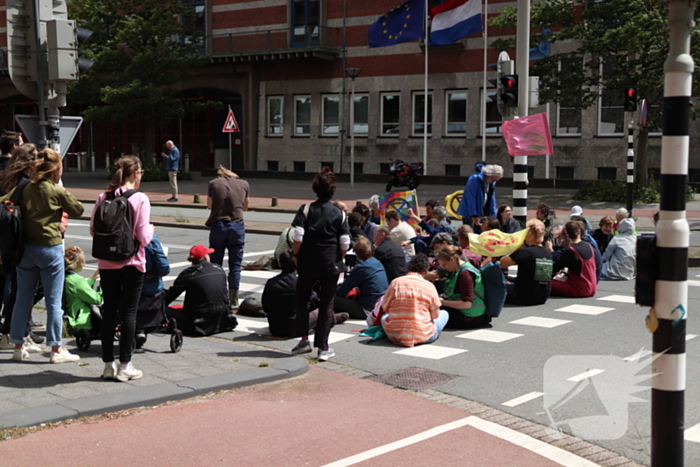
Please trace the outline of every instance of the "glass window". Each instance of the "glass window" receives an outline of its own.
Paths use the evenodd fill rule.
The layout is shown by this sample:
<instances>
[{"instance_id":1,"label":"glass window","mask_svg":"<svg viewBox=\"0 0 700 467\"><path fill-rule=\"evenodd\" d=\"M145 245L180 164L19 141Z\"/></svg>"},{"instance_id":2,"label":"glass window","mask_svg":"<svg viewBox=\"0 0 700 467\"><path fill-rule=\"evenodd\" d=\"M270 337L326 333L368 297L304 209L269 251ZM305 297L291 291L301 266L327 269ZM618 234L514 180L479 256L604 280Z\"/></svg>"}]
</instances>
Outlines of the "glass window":
<instances>
[{"instance_id":1,"label":"glass window","mask_svg":"<svg viewBox=\"0 0 700 467\"><path fill-rule=\"evenodd\" d=\"M616 180L617 176L617 168L613 167L598 167L598 180Z\"/></svg>"},{"instance_id":2,"label":"glass window","mask_svg":"<svg viewBox=\"0 0 700 467\"><path fill-rule=\"evenodd\" d=\"M318 45L319 41L319 30L321 13L319 0L292 0L292 45L295 47L305 47Z\"/></svg>"},{"instance_id":3,"label":"glass window","mask_svg":"<svg viewBox=\"0 0 700 467\"><path fill-rule=\"evenodd\" d=\"M321 162L320 167L322 170L324 167L328 167L331 171L333 171L334 163L332 162Z\"/></svg>"},{"instance_id":4,"label":"glass window","mask_svg":"<svg viewBox=\"0 0 700 467\"><path fill-rule=\"evenodd\" d=\"M603 88L600 93L599 104L598 135L623 135L624 131L624 116L623 97L622 92L619 92ZM615 77L616 71L612 65L604 63L601 66L601 81L603 82Z\"/></svg>"},{"instance_id":5,"label":"glass window","mask_svg":"<svg viewBox=\"0 0 700 467\"><path fill-rule=\"evenodd\" d=\"M379 173L382 175L386 175L390 174L390 168L392 164L390 163L380 163L379 166Z\"/></svg>"},{"instance_id":6,"label":"glass window","mask_svg":"<svg viewBox=\"0 0 700 467\"><path fill-rule=\"evenodd\" d=\"M295 126L294 135L303 135L307 136L310 135L311 109L311 96L295 96Z\"/></svg>"},{"instance_id":7,"label":"glass window","mask_svg":"<svg viewBox=\"0 0 700 467\"><path fill-rule=\"evenodd\" d=\"M353 130L355 135L368 135L369 119L369 94L359 94L355 93L352 111Z\"/></svg>"},{"instance_id":8,"label":"glass window","mask_svg":"<svg viewBox=\"0 0 700 467\"><path fill-rule=\"evenodd\" d=\"M460 170L461 166L456 164L446 164L445 167L445 175L448 176L460 176Z\"/></svg>"},{"instance_id":9,"label":"glass window","mask_svg":"<svg viewBox=\"0 0 700 467\"><path fill-rule=\"evenodd\" d=\"M363 171L364 163L360 162L355 162L353 168L354 166L354 173L357 174L363 174Z\"/></svg>"},{"instance_id":10,"label":"glass window","mask_svg":"<svg viewBox=\"0 0 700 467\"><path fill-rule=\"evenodd\" d=\"M381 135L398 137L400 128L400 97L399 93L383 93L381 96Z\"/></svg>"},{"instance_id":11,"label":"glass window","mask_svg":"<svg viewBox=\"0 0 700 467\"><path fill-rule=\"evenodd\" d=\"M425 103L424 92L417 92L413 94L413 135L424 135L425 119L424 108ZM427 132L430 136L432 132L432 93L428 93L428 97L427 108L428 112L427 125Z\"/></svg>"},{"instance_id":12,"label":"glass window","mask_svg":"<svg viewBox=\"0 0 700 467\"><path fill-rule=\"evenodd\" d=\"M446 135L466 135L467 108L467 95L466 91L446 91Z\"/></svg>"},{"instance_id":13,"label":"glass window","mask_svg":"<svg viewBox=\"0 0 700 467\"><path fill-rule=\"evenodd\" d=\"M268 135L282 136L284 128L283 122L284 104L284 98L280 96L270 96L268 99Z\"/></svg>"},{"instance_id":14,"label":"glass window","mask_svg":"<svg viewBox=\"0 0 700 467\"><path fill-rule=\"evenodd\" d=\"M306 162L304 161L293 161L294 172L305 172L305 166Z\"/></svg>"},{"instance_id":15,"label":"glass window","mask_svg":"<svg viewBox=\"0 0 700 467\"><path fill-rule=\"evenodd\" d=\"M577 101L580 100L579 96L568 92L562 94L562 99L557 106L557 129L556 134L559 136L580 136L582 123L580 105L577 109ZM581 58L574 57L561 60L559 64L559 77L566 77L582 70L583 63Z\"/></svg>"},{"instance_id":16,"label":"glass window","mask_svg":"<svg viewBox=\"0 0 700 467\"><path fill-rule=\"evenodd\" d=\"M493 135L501 133L502 117L498 110L496 99L497 99L497 94L496 90L492 90L486 89L486 124L485 126L486 136ZM481 97L483 100L484 91L482 87L481 92ZM481 131L481 124L480 126L480 133Z\"/></svg>"},{"instance_id":17,"label":"glass window","mask_svg":"<svg viewBox=\"0 0 700 467\"><path fill-rule=\"evenodd\" d=\"M556 178L562 180L570 180L574 179L574 167L556 167Z\"/></svg>"},{"instance_id":18,"label":"glass window","mask_svg":"<svg viewBox=\"0 0 700 467\"><path fill-rule=\"evenodd\" d=\"M323 95L322 120L323 123L322 130L323 135L337 136L339 132L339 95Z\"/></svg>"},{"instance_id":19,"label":"glass window","mask_svg":"<svg viewBox=\"0 0 700 467\"><path fill-rule=\"evenodd\" d=\"M267 161L267 170L270 171L279 171L279 161Z\"/></svg>"}]
</instances>

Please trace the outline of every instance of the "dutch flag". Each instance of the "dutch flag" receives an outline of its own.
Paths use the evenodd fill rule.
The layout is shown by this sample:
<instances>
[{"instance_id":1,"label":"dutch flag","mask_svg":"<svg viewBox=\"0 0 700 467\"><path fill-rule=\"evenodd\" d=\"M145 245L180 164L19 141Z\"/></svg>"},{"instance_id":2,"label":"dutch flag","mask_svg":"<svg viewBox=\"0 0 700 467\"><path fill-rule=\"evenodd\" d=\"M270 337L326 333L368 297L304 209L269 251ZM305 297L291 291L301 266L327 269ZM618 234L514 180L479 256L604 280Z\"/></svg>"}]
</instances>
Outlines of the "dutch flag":
<instances>
[{"instance_id":1,"label":"dutch flag","mask_svg":"<svg viewBox=\"0 0 700 467\"><path fill-rule=\"evenodd\" d=\"M435 7L430 9L430 15L432 19L430 38L430 45L444 45L451 44L460 39L479 32L483 31L481 14L482 12L482 0L448 0L443 3Z\"/></svg>"}]
</instances>

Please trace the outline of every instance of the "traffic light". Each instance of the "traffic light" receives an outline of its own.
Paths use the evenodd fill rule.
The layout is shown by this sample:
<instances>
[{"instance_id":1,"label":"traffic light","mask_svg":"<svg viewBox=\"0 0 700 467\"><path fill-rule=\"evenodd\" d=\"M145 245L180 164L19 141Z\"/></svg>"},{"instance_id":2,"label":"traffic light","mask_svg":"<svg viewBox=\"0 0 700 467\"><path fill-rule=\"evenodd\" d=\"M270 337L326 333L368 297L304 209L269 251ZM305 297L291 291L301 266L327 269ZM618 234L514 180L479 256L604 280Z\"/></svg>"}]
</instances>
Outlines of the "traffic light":
<instances>
[{"instance_id":1,"label":"traffic light","mask_svg":"<svg viewBox=\"0 0 700 467\"><path fill-rule=\"evenodd\" d=\"M501 77L501 83L503 87L503 91L501 95L501 98L506 108L507 107L518 107L518 75L508 74Z\"/></svg>"},{"instance_id":2,"label":"traffic light","mask_svg":"<svg viewBox=\"0 0 700 467\"><path fill-rule=\"evenodd\" d=\"M624 103L624 107L625 111L631 112L635 112L637 109L637 87L625 87Z\"/></svg>"}]
</instances>

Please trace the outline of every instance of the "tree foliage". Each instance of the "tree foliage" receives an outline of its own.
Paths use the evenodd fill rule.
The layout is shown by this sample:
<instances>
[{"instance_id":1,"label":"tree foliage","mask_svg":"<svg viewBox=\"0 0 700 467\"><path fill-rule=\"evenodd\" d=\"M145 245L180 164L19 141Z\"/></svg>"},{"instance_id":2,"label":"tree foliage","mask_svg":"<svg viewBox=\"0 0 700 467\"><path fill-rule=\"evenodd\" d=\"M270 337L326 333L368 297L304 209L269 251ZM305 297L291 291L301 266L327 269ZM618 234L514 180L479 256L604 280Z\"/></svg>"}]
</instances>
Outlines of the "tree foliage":
<instances>
[{"instance_id":1,"label":"tree foliage","mask_svg":"<svg viewBox=\"0 0 700 467\"><path fill-rule=\"evenodd\" d=\"M93 34L81 47L81 56L95 61L94 65L74 83L70 94L71 102L88 106L83 115L87 121L142 122L148 127L184 117L186 111L196 111L215 104L211 102L192 103L173 99L177 92L176 83L192 78L192 69L207 63L208 59L200 50L204 38L197 29L194 2L190 0L72 0L68 5L70 17L78 21L78 26L92 30Z\"/></svg>"}]
</instances>

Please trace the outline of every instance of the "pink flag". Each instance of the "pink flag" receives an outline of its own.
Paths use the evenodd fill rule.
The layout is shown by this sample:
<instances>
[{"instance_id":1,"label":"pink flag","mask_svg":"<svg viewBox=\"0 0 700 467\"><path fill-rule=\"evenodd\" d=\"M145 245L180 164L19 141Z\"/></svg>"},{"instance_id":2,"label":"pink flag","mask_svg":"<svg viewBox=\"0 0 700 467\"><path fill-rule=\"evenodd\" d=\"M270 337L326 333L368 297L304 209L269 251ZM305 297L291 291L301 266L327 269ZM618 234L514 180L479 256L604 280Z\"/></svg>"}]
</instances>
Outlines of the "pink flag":
<instances>
[{"instance_id":1,"label":"pink flag","mask_svg":"<svg viewBox=\"0 0 700 467\"><path fill-rule=\"evenodd\" d=\"M546 113L541 113L535 115L519 118L509 121L504 122L502 126L502 131L507 147L509 155L514 156L542 155L553 154L553 145Z\"/></svg>"}]
</instances>

